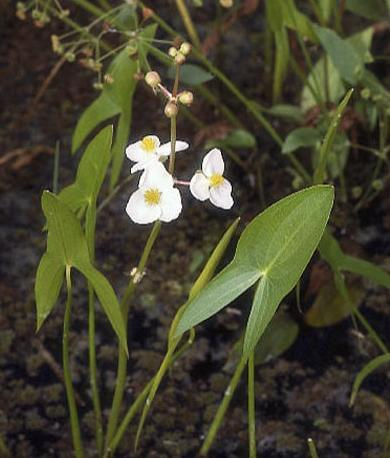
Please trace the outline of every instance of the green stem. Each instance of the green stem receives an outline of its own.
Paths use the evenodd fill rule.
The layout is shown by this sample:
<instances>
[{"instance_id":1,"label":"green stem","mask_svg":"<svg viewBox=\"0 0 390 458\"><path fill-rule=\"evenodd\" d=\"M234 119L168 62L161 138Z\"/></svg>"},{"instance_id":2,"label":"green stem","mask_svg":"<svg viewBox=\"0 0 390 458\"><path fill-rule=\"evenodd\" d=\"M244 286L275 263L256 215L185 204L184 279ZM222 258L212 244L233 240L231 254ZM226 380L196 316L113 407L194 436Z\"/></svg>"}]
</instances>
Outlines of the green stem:
<instances>
[{"instance_id":1,"label":"green stem","mask_svg":"<svg viewBox=\"0 0 390 458\"><path fill-rule=\"evenodd\" d=\"M84 454L82 445L80 429L77 409L69 364L69 329L71 316L72 294L71 271L71 267L67 265L66 268L66 275L67 297L65 308L65 313L63 325L63 341L62 350L63 364L64 380L70 417L72 436L76 458L83 458Z\"/></svg>"},{"instance_id":2,"label":"green stem","mask_svg":"<svg viewBox=\"0 0 390 458\"><path fill-rule=\"evenodd\" d=\"M217 412L214 418L202 447L201 446L200 454L206 456L211 446L220 427L229 405L236 388L239 382L243 371L246 365L247 359L241 359L226 390L225 389L224 397L218 408Z\"/></svg>"},{"instance_id":3,"label":"green stem","mask_svg":"<svg viewBox=\"0 0 390 458\"><path fill-rule=\"evenodd\" d=\"M107 429L106 442L106 446L111 443L117 427L119 415L124 393L126 377L127 363L127 356L124 350L119 346L118 355L118 362L116 382L112 406ZM153 226L145 246L134 276L129 283L121 302L121 308L125 323L127 324L130 301L134 293L138 280L139 276L142 276L150 254L161 228L161 221L156 221Z\"/></svg>"},{"instance_id":4,"label":"green stem","mask_svg":"<svg viewBox=\"0 0 390 458\"><path fill-rule=\"evenodd\" d=\"M113 439L109 445L105 454L103 458L107 458L113 454L120 443L130 423L134 417L138 412L144 404L156 379L157 374L151 379L142 391L138 396L129 409L117 430ZM172 357L169 362L169 366L170 368L179 357L191 346L194 341L195 333L194 329L191 329L189 338L186 342Z\"/></svg>"},{"instance_id":5,"label":"green stem","mask_svg":"<svg viewBox=\"0 0 390 458\"><path fill-rule=\"evenodd\" d=\"M255 400L254 377L254 355L253 353L249 356L248 363L248 414L249 436L249 458L256 458L256 434L255 411Z\"/></svg>"},{"instance_id":6,"label":"green stem","mask_svg":"<svg viewBox=\"0 0 390 458\"><path fill-rule=\"evenodd\" d=\"M176 0L176 5L180 15L182 19L188 34L192 42L195 46L199 48L201 47L201 43L197 32L192 20L191 16L185 3L183 0Z\"/></svg>"},{"instance_id":7,"label":"green stem","mask_svg":"<svg viewBox=\"0 0 390 458\"><path fill-rule=\"evenodd\" d=\"M389 350L385 344L376 332L357 308L355 308L353 312L356 317L366 330L368 334L371 338L376 344L384 354L389 353Z\"/></svg>"},{"instance_id":8,"label":"green stem","mask_svg":"<svg viewBox=\"0 0 390 458\"><path fill-rule=\"evenodd\" d=\"M100 399L97 380L97 367L96 358L95 335L95 303L93 286L88 281L88 296L89 300L88 311L88 328L89 350L89 359L90 381L92 396L93 406L95 417L95 436L96 444L99 456L103 454L104 438L102 412Z\"/></svg>"},{"instance_id":9,"label":"green stem","mask_svg":"<svg viewBox=\"0 0 390 458\"><path fill-rule=\"evenodd\" d=\"M89 363L90 381L92 396L92 400L95 418L95 436L96 444L99 456L101 456L103 452L104 441L103 422L101 405L98 386L97 377L96 346L95 337L96 333L95 328L95 303L94 290L92 284L88 281L88 330L89 352ZM94 198L87 208L85 223L85 231L91 262L94 262L95 254L95 239L96 217L96 201Z\"/></svg>"},{"instance_id":10,"label":"green stem","mask_svg":"<svg viewBox=\"0 0 390 458\"><path fill-rule=\"evenodd\" d=\"M318 455L315 444L313 440L314 439L309 438L307 441L310 455L311 458L318 458Z\"/></svg>"}]
</instances>

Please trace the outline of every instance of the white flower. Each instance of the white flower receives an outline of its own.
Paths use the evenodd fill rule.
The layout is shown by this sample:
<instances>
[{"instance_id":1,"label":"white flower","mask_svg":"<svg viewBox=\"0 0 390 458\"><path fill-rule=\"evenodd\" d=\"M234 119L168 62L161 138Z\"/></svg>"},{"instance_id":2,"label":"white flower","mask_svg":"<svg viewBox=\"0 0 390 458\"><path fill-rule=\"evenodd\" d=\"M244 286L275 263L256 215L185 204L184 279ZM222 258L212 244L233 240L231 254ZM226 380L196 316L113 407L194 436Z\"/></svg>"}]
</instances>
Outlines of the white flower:
<instances>
[{"instance_id":1,"label":"white flower","mask_svg":"<svg viewBox=\"0 0 390 458\"><path fill-rule=\"evenodd\" d=\"M225 209L230 209L233 205L234 202L231 195L232 189L231 183L223 177L224 167L224 163L220 149L214 148L204 157L202 164L202 171L197 172L192 178L190 184L190 190L194 197L202 201L209 199L216 206Z\"/></svg>"},{"instance_id":2,"label":"white flower","mask_svg":"<svg viewBox=\"0 0 390 458\"><path fill-rule=\"evenodd\" d=\"M126 149L126 154L128 158L136 163L131 169L131 173L147 168L150 165L156 162L163 156L169 156L171 152L171 141L160 146L160 141L158 137L154 135L148 135L141 140L129 145ZM189 147L188 143L181 141L176 141L175 148L176 152L184 150Z\"/></svg>"},{"instance_id":3,"label":"white flower","mask_svg":"<svg viewBox=\"0 0 390 458\"><path fill-rule=\"evenodd\" d=\"M178 217L182 209L181 197L178 189L174 188L174 182L172 177L166 170L162 163L156 161L146 169L140 178L138 190L132 194L126 207L126 211L130 217L135 223L142 224L147 224L159 220L166 222L170 222Z\"/></svg>"}]
</instances>

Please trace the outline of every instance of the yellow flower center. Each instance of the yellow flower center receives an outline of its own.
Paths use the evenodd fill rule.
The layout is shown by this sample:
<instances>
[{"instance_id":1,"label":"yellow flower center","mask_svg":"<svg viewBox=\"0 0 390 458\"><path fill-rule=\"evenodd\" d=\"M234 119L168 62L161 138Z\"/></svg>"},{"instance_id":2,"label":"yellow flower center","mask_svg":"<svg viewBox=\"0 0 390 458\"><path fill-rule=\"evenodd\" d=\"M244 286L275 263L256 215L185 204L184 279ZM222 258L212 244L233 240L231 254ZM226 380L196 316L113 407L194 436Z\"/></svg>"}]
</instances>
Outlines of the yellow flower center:
<instances>
[{"instance_id":1,"label":"yellow flower center","mask_svg":"<svg viewBox=\"0 0 390 458\"><path fill-rule=\"evenodd\" d=\"M212 187L216 187L219 186L223 183L224 179L222 175L218 174L213 174L209 179L211 188Z\"/></svg>"},{"instance_id":2,"label":"yellow flower center","mask_svg":"<svg viewBox=\"0 0 390 458\"><path fill-rule=\"evenodd\" d=\"M152 206L157 205L160 203L161 193L158 189L149 189L144 192L144 199L146 204Z\"/></svg>"},{"instance_id":3,"label":"yellow flower center","mask_svg":"<svg viewBox=\"0 0 390 458\"><path fill-rule=\"evenodd\" d=\"M147 136L143 138L141 142L141 147L145 152L150 153L154 152L156 149L156 142L154 138L150 136Z\"/></svg>"}]
</instances>

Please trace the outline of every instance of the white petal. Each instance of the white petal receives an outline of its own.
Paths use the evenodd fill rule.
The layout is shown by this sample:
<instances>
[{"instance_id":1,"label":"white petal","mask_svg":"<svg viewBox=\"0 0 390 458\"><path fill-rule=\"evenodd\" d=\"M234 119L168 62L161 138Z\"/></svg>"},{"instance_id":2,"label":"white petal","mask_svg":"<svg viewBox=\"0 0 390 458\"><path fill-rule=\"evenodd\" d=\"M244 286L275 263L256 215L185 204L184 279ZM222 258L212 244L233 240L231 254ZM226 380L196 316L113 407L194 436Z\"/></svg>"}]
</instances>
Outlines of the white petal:
<instances>
[{"instance_id":1,"label":"white petal","mask_svg":"<svg viewBox=\"0 0 390 458\"><path fill-rule=\"evenodd\" d=\"M157 155L157 152L160 146L160 141L158 137L154 135L147 135L141 140L129 145L126 149L126 156L131 160L135 162L144 162L150 159L152 155ZM145 138L149 139L154 143L155 147L151 150L147 151L142 147L142 143Z\"/></svg>"},{"instance_id":2,"label":"white petal","mask_svg":"<svg viewBox=\"0 0 390 458\"><path fill-rule=\"evenodd\" d=\"M219 186L211 187L210 190L210 201L217 207L225 209L229 209L233 206L234 202L231 195L232 190L232 186L228 180L224 179L224 180Z\"/></svg>"},{"instance_id":3,"label":"white petal","mask_svg":"<svg viewBox=\"0 0 390 458\"><path fill-rule=\"evenodd\" d=\"M182 208L181 196L179 190L175 188L170 188L172 189L167 189L162 193L160 202L161 212L160 220L164 222L169 222L177 218L181 212Z\"/></svg>"},{"instance_id":4,"label":"white petal","mask_svg":"<svg viewBox=\"0 0 390 458\"><path fill-rule=\"evenodd\" d=\"M138 171L143 170L148 168L153 164L158 162L158 158L156 154L152 154L154 155L149 155L145 158L147 159L136 163L136 164L132 166L131 171L132 174Z\"/></svg>"},{"instance_id":5,"label":"white petal","mask_svg":"<svg viewBox=\"0 0 390 458\"><path fill-rule=\"evenodd\" d=\"M224 163L220 149L214 148L204 157L202 164L202 170L205 175L209 177L215 174L223 175L224 169Z\"/></svg>"},{"instance_id":6,"label":"white petal","mask_svg":"<svg viewBox=\"0 0 390 458\"><path fill-rule=\"evenodd\" d=\"M158 161L153 161L145 170L140 179L139 183L139 187L146 188L157 188L161 190L168 188L172 188L174 183L172 176L168 172L165 167L162 163Z\"/></svg>"},{"instance_id":7,"label":"white petal","mask_svg":"<svg viewBox=\"0 0 390 458\"><path fill-rule=\"evenodd\" d=\"M169 156L171 153L171 141L160 146L158 150L158 155L161 156ZM189 144L183 141L177 140L175 144L175 152L178 152L189 148Z\"/></svg>"},{"instance_id":8,"label":"white petal","mask_svg":"<svg viewBox=\"0 0 390 458\"><path fill-rule=\"evenodd\" d=\"M135 223L142 224L148 224L155 221L159 219L161 214L161 209L159 205L148 205L145 201L143 193L141 190L136 190L131 196L126 207L126 211L129 216Z\"/></svg>"},{"instance_id":9,"label":"white petal","mask_svg":"<svg viewBox=\"0 0 390 458\"><path fill-rule=\"evenodd\" d=\"M190 190L193 196L197 199L201 201L205 201L210 197L209 186L209 180L204 176L202 172L197 172L192 178L190 182Z\"/></svg>"}]
</instances>

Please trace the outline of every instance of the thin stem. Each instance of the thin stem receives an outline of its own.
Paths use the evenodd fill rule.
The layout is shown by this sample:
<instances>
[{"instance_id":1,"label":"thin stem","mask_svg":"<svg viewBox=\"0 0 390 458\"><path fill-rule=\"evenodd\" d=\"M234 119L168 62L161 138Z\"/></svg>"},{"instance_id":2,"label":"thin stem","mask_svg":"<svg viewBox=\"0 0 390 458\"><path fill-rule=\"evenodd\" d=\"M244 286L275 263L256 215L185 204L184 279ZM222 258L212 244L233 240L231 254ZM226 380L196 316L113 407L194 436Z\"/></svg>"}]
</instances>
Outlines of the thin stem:
<instances>
[{"instance_id":1,"label":"thin stem","mask_svg":"<svg viewBox=\"0 0 390 458\"><path fill-rule=\"evenodd\" d=\"M226 390L225 389L224 397L218 408L217 412L214 418L202 447L201 446L200 454L206 456L211 446L220 427L229 405L236 388L239 382L243 371L246 365L247 360L243 358L238 364L231 380Z\"/></svg>"},{"instance_id":2,"label":"thin stem","mask_svg":"<svg viewBox=\"0 0 390 458\"><path fill-rule=\"evenodd\" d=\"M183 0L176 0L176 5L185 27L190 38L192 42L196 47L200 48L201 46L200 40L197 32L192 20L191 16L185 3Z\"/></svg>"},{"instance_id":3,"label":"thin stem","mask_svg":"<svg viewBox=\"0 0 390 458\"><path fill-rule=\"evenodd\" d=\"M381 339L374 329L373 329L369 323L357 308L355 308L353 312L356 317L366 330L368 334L378 347L383 353L387 353L390 351L389 350L385 344Z\"/></svg>"},{"instance_id":4,"label":"thin stem","mask_svg":"<svg viewBox=\"0 0 390 458\"><path fill-rule=\"evenodd\" d=\"M62 354L63 364L64 380L70 417L72 436L76 458L83 458L84 454L83 449L79 424L78 414L73 386L70 369L69 358L69 329L71 316L72 294L71 271L71 267L66 265L66 275L67 297L65 308L65 313L63 325Z\"/></svg>"},{"instance_id":5,"label":"thin stem","mask_svg":"<svg viewBox=\"0 0 390 458\"><path fill-rule=\"evenodd\" d=\"M169 159L169 166L168 170L171 175L173 175L174 171L175 161L175 157L176 137L176 116L172 116L170 119L171 123L170 131L171 137L171 153Z\"/></svg>"},{"instance_id":6,"label":"thin stem","mask_svg":"<svg viewBox=\"0 0 390 458\"><path fill-rule=\"evenodd\" d=\"M52 189L54 194L58 193L58 188L59 168L60 148L60 142L57 140L55 145L54 156L53 178Z\"/></svg>"},{"instance_id":7,"label":"thin stem","mask_svg":"<svg viewBox=\"0 0 390 458\"><path fill-rule=\"evenodd\" d=\"M248 414L249 436L249 458L256 458L256 435L255 412L255 400L254 377L254 355L253 353L249 356L248 363Z\"/></svg>"},{"instance_id":8,"label":"thin stem","mask_svg":"<svg viewBox=\"0 0 390 458\"><path fill-rule=\"evenodd\" d=\"M96 444L99 456L103 454L104 438L102 412L99 394L97 379L96 349L95 344L95 308L94 291L92 285L88 282L88 296L89 300L88 309L88 329L89 351L89 359L90 381L95 419L95 436Z\"/></svg>"},{"instance_id":9,"label":"thin stem","mask_svg":"<svg viewBox=\"0 0 390 458\"><path fill-rule=\"evenodd\" d=\"M120 345L118 352L118 362L116 382L112 405L112 406L107 429L106 442L106 446L111 443L117 427L119 415L124 393L127 367L127 355ZM143 273L150 254L161 228L161 221L156 221L153 226L145 246L134 276L129 283L121 302L121 308L125 323L127 324L130 301L136 289L137 280Z\"/></svg>"},{"instance_id":10,"label":"thin stem","mask_svg":"<svg viewBox=\"0 0 390 458\"><path fill-rule=\"evenodd\" d=\"M309 451L311 458L318 458L318 455L315 444L312 438L308 438L307 442L308 444Z\"/></svg>"}]
</instances>

